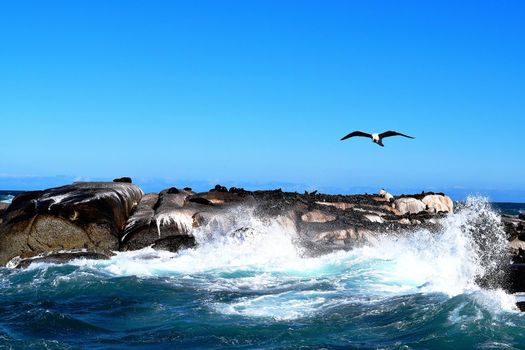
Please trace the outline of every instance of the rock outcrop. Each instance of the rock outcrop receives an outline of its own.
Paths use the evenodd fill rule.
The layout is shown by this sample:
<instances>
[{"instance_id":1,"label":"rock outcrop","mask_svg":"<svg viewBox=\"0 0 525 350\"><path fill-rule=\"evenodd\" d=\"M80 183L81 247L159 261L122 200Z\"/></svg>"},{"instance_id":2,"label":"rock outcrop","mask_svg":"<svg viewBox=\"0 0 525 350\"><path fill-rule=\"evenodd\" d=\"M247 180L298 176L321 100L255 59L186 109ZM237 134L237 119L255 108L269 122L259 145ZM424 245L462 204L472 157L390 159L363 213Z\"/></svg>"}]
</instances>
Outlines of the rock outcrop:
<instances>
[{"instance_id":1,"label":"rock outcrop","mask_svg":"<svg viewBox=\"0 0 525 350\"><path fill-rule=\"evenodd\" d=\"M0 225L2 222L2 213L8 208L9 204L1 202L0 203Z\"/></svg>"},{"instance_id":2,"label":"rock outcrop","mask_svg":"<svg viewBox=\"0 0 525 350\"><path fill-rule=\"evenodd\" d=\"M422 203L426 205L426 210L429 210L435 213L442 212L448 213L449 212L453 212L453 202L450 197L442 195L434 194L429 194L424 196L421 200Z\"/></svg>"},{"instance_id":3,"label":"rock outcrop","mask_svg":"<svg viewBox=\"0 0 525 350\"><path fill-rule=\"evenodd\" d=\"M254 224L265 228L276 224L281 231L293 231L298 244L302 245L307 253L314 255L353 247L376 240L379 234L398 234L424 228L435 231L440 228L440 218L454 210L454 202L442 193L424 193L413 195L393 196L382 189L378 195L326 195L315 192L302 194L280 191L247 191L243 189L218 186L207 192L197 193L190 188L170 188L157 193L144 194L140 188L124 178L109 182L82 182L41 191L26 192L19 195L9 205L0 205L0 264L23 268L35 262L49 262L58 263L80 258L104 259L119 251L135 250L150 246L154 248L175 251L196 246L200 241L216 234L224 234L241 237L253 231ZM513 262L509 267L509 283L505 288L510 292L525 291L525 217L502 215L502 222L509 239L509 256Z\"/></svg>"},{"instance_id":4,"label":"rock outcrop","mask_svg":"<svg viewBox=\"0 0 525 350\"><path fill-rule=\"evenodd\" d=\"M27 192L17 196L2 215L2 224L0 224L0 264L5 264L14 257L19 256L26 257L56 251L64 250L87 249L104 252L118 249L120 235L130 214L142 197L143 193L139 187L128 183L98 182L81 182L47 190Z\"/></svg>"},{"instance_id":5,"label":"rock outcrop","mask_svg":"<svg viewBox=\"0 0 525 350\"><path fill-rule=\"evenodd\" d=\"M114 182L131 183L132 183L132 179L129 177L120 177L122 178L117 178L112 181Z\"/></svg>"},{"instance_id":6,"label":"rock outcrop","mask_svg":"<svg viewBox=\"0 0 525 350\"><path fill-rule=\"evenodd\" d=\"M508 285L504 286L506 290L513 293L518 292L525 292L525 220L518 216L506 215L504 214L500 217L509 241L509 250L511 257L511 263L509 267ZM525 311L525 303L521 303L521 305L518 305L522 311Z\"/></svg>"},{"instance_id":7,"label":"rock outcrop","mask_svg":"<svg viewBox=\"0 0 525 350\"><path fill-rule=\"evenodd\" d=\"M408 214L406 213L412 214L416 214L422 212L426 210L426 204L420 200L412 197L405 197L394 200L394 208L396 208L401 215Z\"/></svg>"},{"instance_id":8,"label":"rock outcrop","mask_svg":"<svg viewBox=\"0 0 525 350\"><path fill-rule=\"evenodd\" d=\"M250 225L245 218L251 216L269 224L278 222L284 230L295 231L298 242L308 248L311 253L320 253L336 249L347 249L371 240L379 232L395 232L414 229L418 227L436 228L439 220L429 220L435 218L436 210L427 211L424 204L413 212L408 211L402 214L395 208L385 196L363 195L348 196L319 194L315 192L302 194L284 192L280 190L266 191L247 191L236 188L227 189L219 185L208 192L195 193L188 189L183 190L172 188L156 194L146 194L128 221L121 242L121 250L134 250L149 246L161 249L177 250L183 247L191 247L197 244L193 234L198 230L207 229L207 235L214 234L220 231L238 235L250 230Z\"/></svg>"},{"instance_id":9,"label":"rock outcrop","mask_svg":"<svg viewBox=\"0 0 525 350\"><path fill-rule=\"evenodd\" d=\"M51 263L56 264L69 262L69 261L78 259L101 260L108 259L114 254L108 253L102 253L90 251L85 251L74 251L54 252L38 255L33 257L23 258L18 258L12 259L9 263L9 267L16 268L25 268L35 263Z\"/></svg>"},{"instance_id":10,"label":"rock outcrop","mask_svg":"<svg viewBox=\"0 0 525 350\"><path fill-rule=\"evenodd\" d=\"M211 205L211 202L201 203L191 201L193 192L174 188L170 188L157 194L148 194L144 196L134 212L129 219L125 227L123 235L121 239L121 250L134 250L143 248L152 245L161 248L167 248L170 250L177 250L182 247L190 247L195 245L195 241L191 233L194 223L194 217L197 212L204 211Z\"/></svg>"},{"instance_id":11,"label":"rock outcrop","mask_svg":"<svg viewBox=\"0 0 525 350\"><path fill-rule=\"evenodd\" d=\"M24 193L15 198L12 204L2 215L3 222L0 226L0 264L4 264L15 257L27 258L44 253L49 261L60 261L59 251L81 250L86 254L97 256L108 256L113 251L135 250L150 246L173 251L194 246L198 243L195 236L197 232L203 237L218 234L242 235L251 232L254 219L261 225L279 225L281 230L294 231L297 243L303 245L312 255L338 249L347 249L375 239L378 233L399 232L425 227L431 229L439 227L439 218L443 213L452 211L452 200L441 194L422 194L415 196L392 197L384 191L379 195L326 195L315 192L301 194L280 191L247 191L237 188L228 189L219 185L207 192L195 193L189 188L182 189L170 188L157 193L144 194L139 188L126 181L95 183L79 183L52 189Z\"/></svg>"}]
</instances>

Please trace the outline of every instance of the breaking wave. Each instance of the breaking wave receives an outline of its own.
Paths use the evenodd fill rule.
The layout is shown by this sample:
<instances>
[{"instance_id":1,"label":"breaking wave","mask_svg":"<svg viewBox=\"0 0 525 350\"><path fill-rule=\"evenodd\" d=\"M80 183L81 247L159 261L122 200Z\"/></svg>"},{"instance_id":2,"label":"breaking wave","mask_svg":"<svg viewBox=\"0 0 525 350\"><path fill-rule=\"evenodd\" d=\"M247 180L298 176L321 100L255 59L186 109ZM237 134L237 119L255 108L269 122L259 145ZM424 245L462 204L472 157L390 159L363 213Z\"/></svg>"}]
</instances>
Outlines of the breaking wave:
<instances>
[{"instance_id":1,"label":"breaking wave","mask_svg":"<svg viewBox=\"0 0 525 350\"><path fill-rule=\"evenodd\" d=\"M501 261L505 252L506 241L497 215L484 198L469 198L455 213L443 219L443 229L437 233L424 230L397 236L379 236L376 242L348 251L339 251L316 257L309 256L296 242L297 236L286 217L271 221L259 218L250 210L241 210L193 232L199 245L195 248L173 253L150 249L119 253L107 261L77 260L63 266L35 264L25 271L3 270L2 294L11 295L13 288L45 289L51 286L56 290L41 293L74 303L79 293L89 298L96 296L103 305L106 296L124 300L132 299L135 312L126 313L130 305L121 303L114 307L127 315L130 325L127 330L120 329L123 321L118 318L112 329L107 322L107 311L95 307L88 316L77 311L64 314L78 321L87 322L90 326L119 331L117 343L133 332L144 319L153 323L147 334L159 336L155 345L164 342L159 334L178 335L169 342L183 346L248 347L258 345L265 347L295 346L300 343L315 346L346 346L394 348L403 345L437 348L454 343L490 347L503 344L511 348L525 339L517 336L518 328L525 324L519 313L515 312L515 297L495 288ZM193 341L179 333L190 326ZM86 335L83 347L96 339ZM97 287L109 294L101 297ZM25 280L27 274L34 278Z\"/></svg>"},{"instance_id":2,"label":"breaking wave","mask_svg":"<svg viewBox=\"0 0 525 350\"><path fill-rule=\"evenodd\" d=\"M8 194L6 195L0 195L0 202L7 203L11 203L15 196L13 195Z\"/></svg>"}]
</instances>

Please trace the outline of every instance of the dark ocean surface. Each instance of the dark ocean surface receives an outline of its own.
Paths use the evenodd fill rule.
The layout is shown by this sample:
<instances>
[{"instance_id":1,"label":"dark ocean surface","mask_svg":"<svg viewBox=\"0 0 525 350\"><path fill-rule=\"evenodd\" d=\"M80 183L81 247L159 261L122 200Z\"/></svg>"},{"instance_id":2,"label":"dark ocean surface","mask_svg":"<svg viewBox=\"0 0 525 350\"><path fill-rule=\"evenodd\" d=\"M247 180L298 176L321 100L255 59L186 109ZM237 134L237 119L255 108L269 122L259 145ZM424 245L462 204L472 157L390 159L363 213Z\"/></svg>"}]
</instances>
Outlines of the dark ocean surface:
<instances>
[{"instance_id":1,"label":"dark ocean surface","mask_svg":"<svg viewBox=\"0 0 525 350\"><path fill-rule=\"evenodd\" d=\"M224 232L195 232L200 247L175 253L146 250L118 254L108 261L77 260L65 265L38 264L24 270L0 267L0 349L173 349L177 348L254 349L350 349L518 349L525 348L525 315L515 310L516 297L499 290L482 289L474 281L486 272L491 261L480 257L481 247L472 233L480 227L498 239L491 240L490 252L502 251L504 239L495 210L515 214L525 209L525 204L495 204L493 209L484 199L472 198L445 221L444 230L438 234L421 231L402 237L382 237L367 246L311 258L295 242L294 232L287 232L277 223L261 223L257 217L246 215L254 231L241 237Z\"/></svg>"}]
</instances>

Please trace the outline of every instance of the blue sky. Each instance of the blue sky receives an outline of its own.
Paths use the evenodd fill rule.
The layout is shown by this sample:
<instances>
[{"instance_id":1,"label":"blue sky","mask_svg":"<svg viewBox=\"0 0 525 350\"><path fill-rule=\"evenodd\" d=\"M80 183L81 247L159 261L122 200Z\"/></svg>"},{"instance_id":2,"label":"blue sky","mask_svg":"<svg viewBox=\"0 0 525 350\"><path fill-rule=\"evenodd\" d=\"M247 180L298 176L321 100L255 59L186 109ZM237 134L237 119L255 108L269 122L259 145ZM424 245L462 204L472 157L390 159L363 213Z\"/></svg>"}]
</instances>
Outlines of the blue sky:
<instances>
[{"instance_id":1,"label":"blue sky","mask_svg":"<svg viewBox=\"0 0 525 350\"><path fill-rule=\"evenodd\" d=\"M525 2L515 1L262 1L13 1L0 3L0 188L42 188L77 179L111 179L118 176L131 176L150 191L172 184L204 187L216 182L253 188L278 187L352 193L385 187L393 192L444 190L458 197L470 192L487 194L498 200L525 201L525 170L521 133L525 126ZM364 139L338 140L351 130L380 131L394 129L415 136L416 140L390 138L383 149Z\"/></svg>"}]
</instances>

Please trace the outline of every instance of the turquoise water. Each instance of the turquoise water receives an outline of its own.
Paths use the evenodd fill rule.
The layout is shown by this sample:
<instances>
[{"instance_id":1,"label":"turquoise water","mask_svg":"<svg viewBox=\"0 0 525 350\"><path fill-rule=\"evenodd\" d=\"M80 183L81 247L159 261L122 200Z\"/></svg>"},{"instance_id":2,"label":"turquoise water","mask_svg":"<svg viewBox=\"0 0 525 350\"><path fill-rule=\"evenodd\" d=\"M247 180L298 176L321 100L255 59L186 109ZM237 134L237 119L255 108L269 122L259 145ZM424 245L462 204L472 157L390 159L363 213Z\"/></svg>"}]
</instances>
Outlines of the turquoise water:
<instances>
[{"instance_id":1,"label":"turquoise water","mask_svg":"<svg viewBox=\"0 0 525 350\"><path fill-rule=\"evenodd\" d=\"M288 230L282 221L266 222L247 213L234 224L252 228L241 234L232 234L234 227L223 224L195 232L200 247L175 253L159 252L149 249L118 254L108 261L77 260L65 265L39 264L24 270L0 268L0 347L46 349L89 348L93 349L144 348L296 349L346 349L350 348L425 349L464 348L509 349L525 347L525 317L514 308L516 297L499 290L483 289L476 284L476 278L490 270L490 257L502 250L503 240L496 215L482 199L470 199L464 208L445 220L443 231L437 234L423 231L400 237L379 237L362 247L321 256L311 256L295 243L296 235ZM483 255L476 235L479 227L492 236L490 255Z\"/></svg>"}]
</instances>

